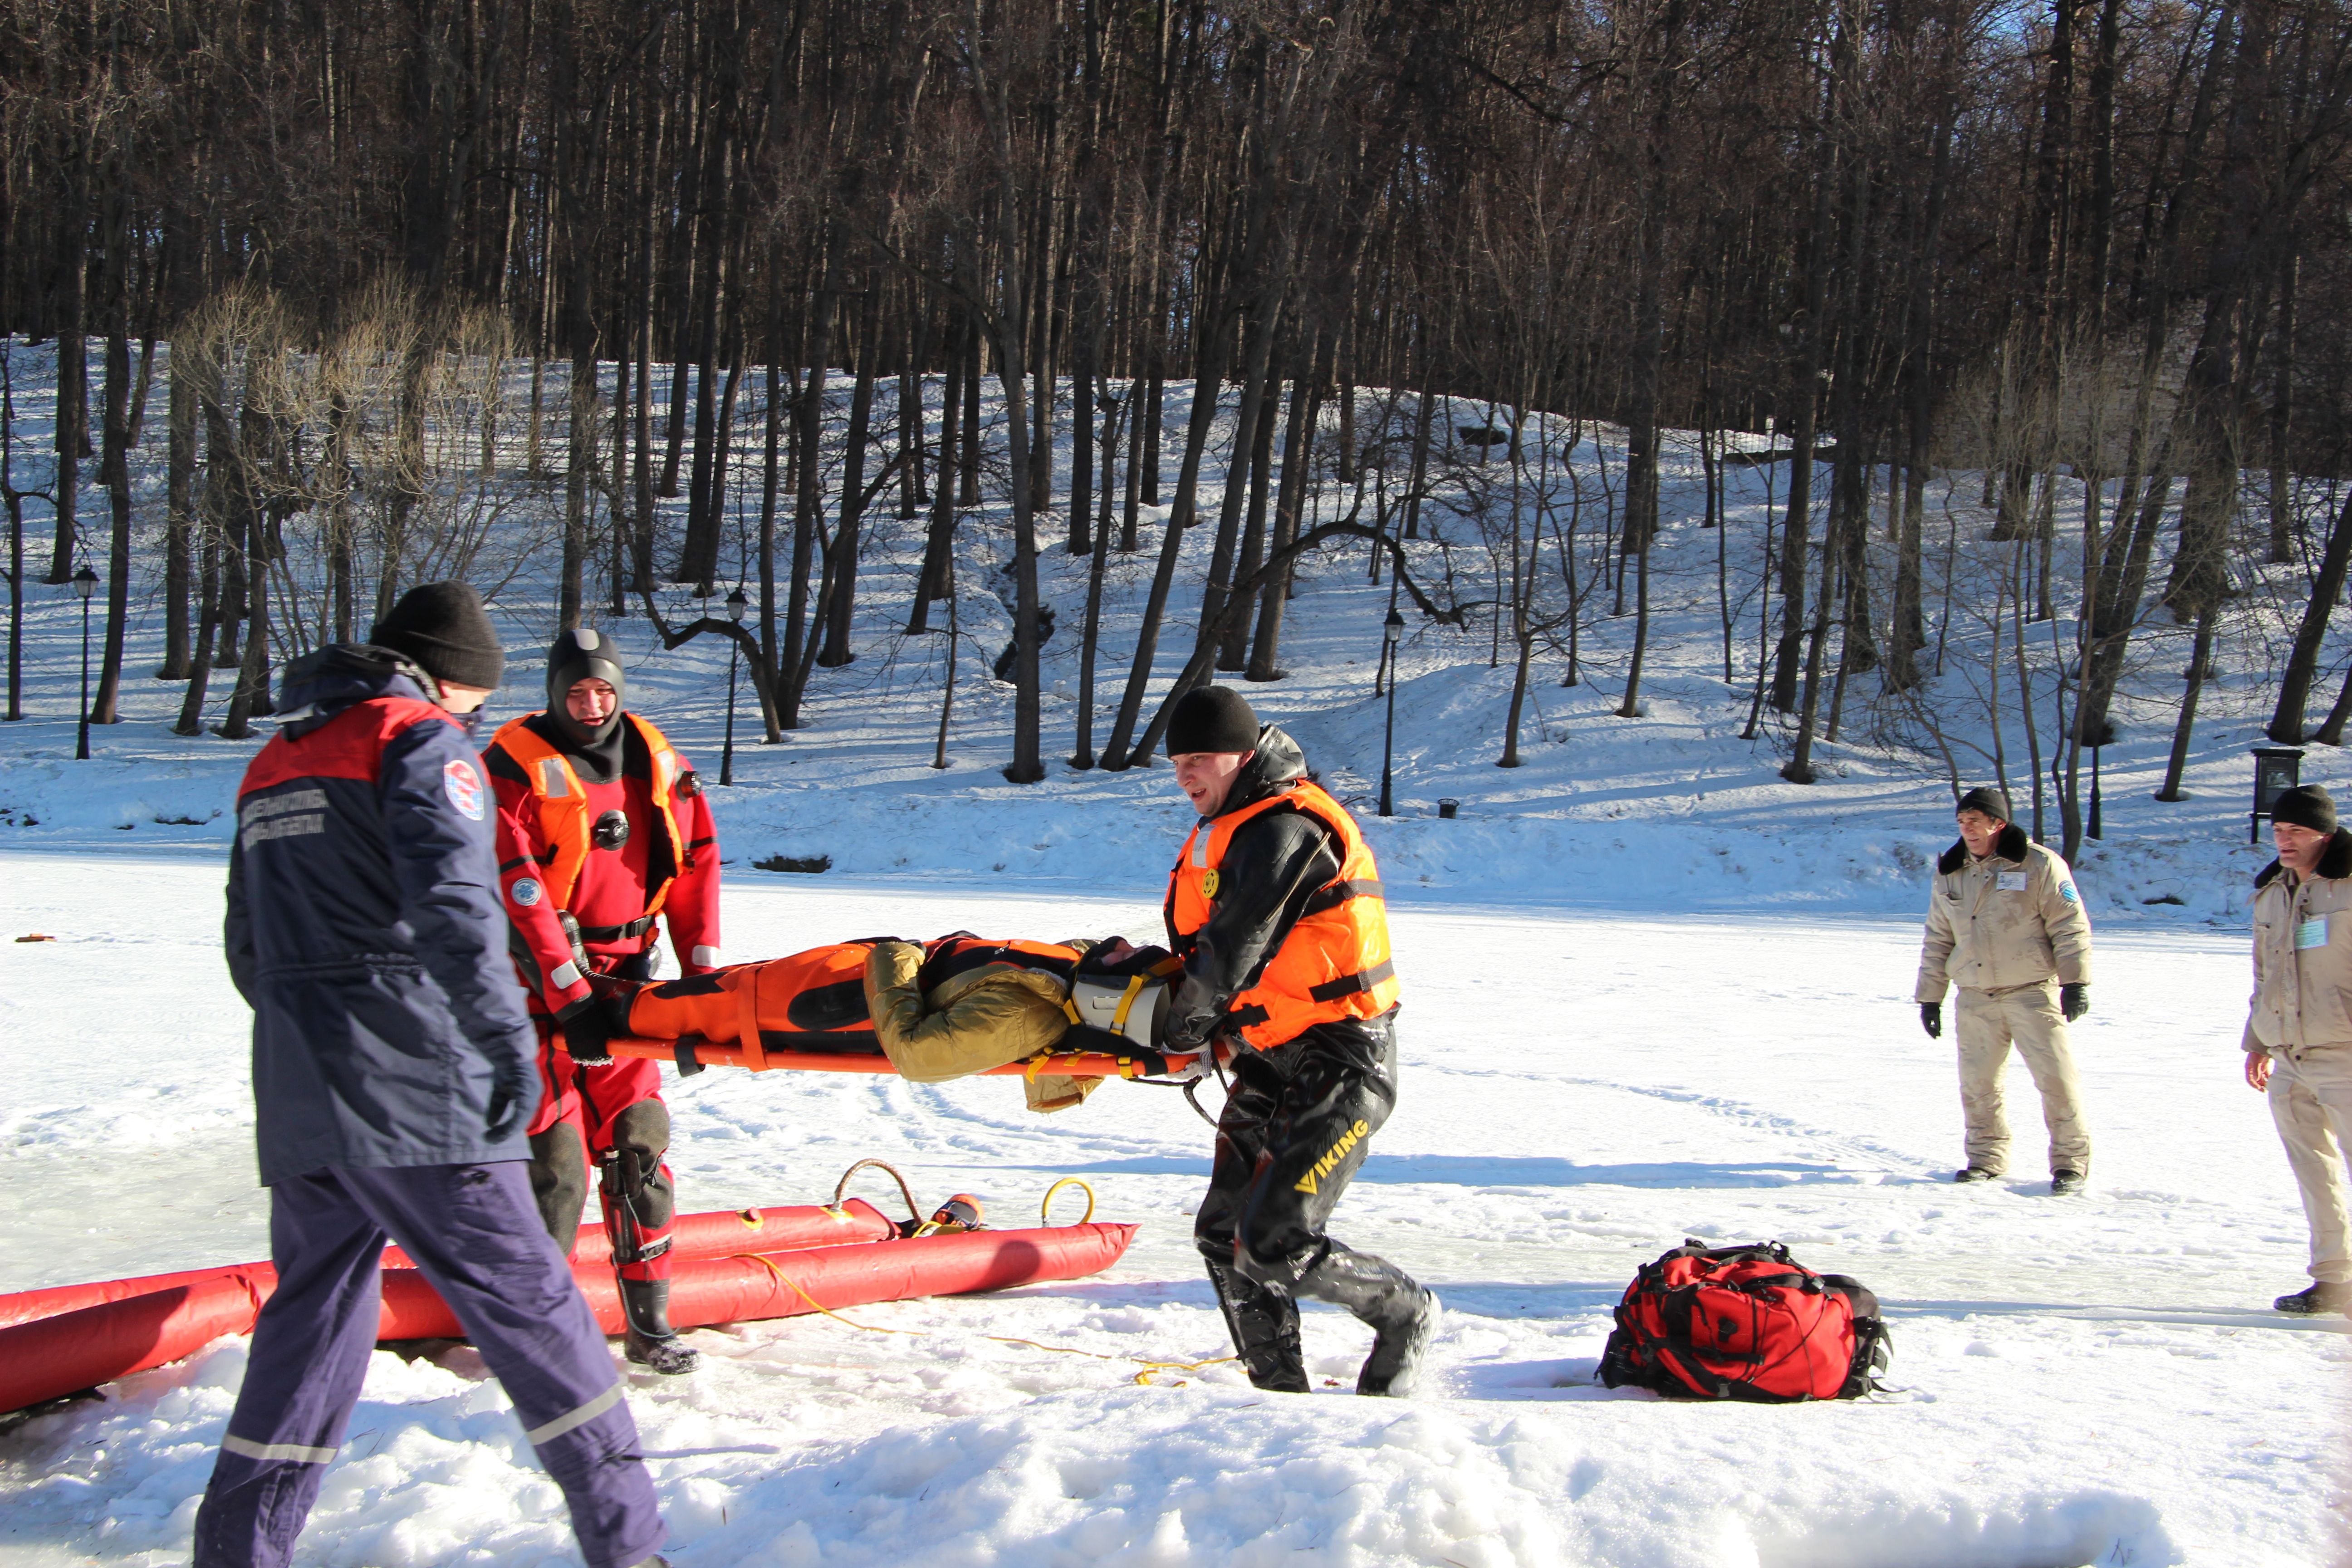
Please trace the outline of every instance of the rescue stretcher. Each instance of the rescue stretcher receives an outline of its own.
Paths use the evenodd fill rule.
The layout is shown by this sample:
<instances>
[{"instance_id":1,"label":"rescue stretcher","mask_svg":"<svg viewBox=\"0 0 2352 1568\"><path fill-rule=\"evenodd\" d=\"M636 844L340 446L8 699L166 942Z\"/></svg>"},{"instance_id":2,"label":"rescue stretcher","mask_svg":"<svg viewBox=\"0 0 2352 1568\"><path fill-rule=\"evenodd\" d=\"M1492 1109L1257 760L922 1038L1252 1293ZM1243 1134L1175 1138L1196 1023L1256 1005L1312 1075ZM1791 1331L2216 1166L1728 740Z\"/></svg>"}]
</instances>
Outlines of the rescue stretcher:
<instances>
[{"instance_id":1,"label":"rescue stretcher","mask_svg":"<svg viewBox=\"0 0 2352 1568\"><path fill-rule=\"evenodd\" d=\"M963 1076L1184 1080L1205 1074L1213 1065L1203 1051L1159 1049L1172 960L1157 949L1125 949L1113 960L1072 944L956 933L916 944L885 938L844 942L615 994L609 1048L615 1057L671 1062L686 1077L710 1066L866 1074L896 1074L908 1059L909 1039L940 1030L955 1043L940 1051L917 1051L926 1082ZM884 982L886 1012L893 994L905 999L887 1052L868 990L868 958L883 963L899 959L900 984Z\"/></svg>"},{"instance_id":2,"label":"rescue stretcher","mask_svg":"<svg viewBox=\"0 0 2352 1568\"><path fill-rule=\"evenodd\" d=\"M895 1070L877 1041L866 1050L847 1048L838 1031L812 1037L811 1048L769 1045L772 1033L754 1045L719 1044L691 1037L670 1042L633 1037L614 1038L609 1047L614 1056L672 1063L686 1077L714 1065L740 1067L755 1072L778 1069L887 1075ZM972 1076L1187 1079L1210 1069L1205 1051L1161 1052L1138 1048L1126 1052L1049 1052L981 1071Z\"/></svg>"}]
</instances>

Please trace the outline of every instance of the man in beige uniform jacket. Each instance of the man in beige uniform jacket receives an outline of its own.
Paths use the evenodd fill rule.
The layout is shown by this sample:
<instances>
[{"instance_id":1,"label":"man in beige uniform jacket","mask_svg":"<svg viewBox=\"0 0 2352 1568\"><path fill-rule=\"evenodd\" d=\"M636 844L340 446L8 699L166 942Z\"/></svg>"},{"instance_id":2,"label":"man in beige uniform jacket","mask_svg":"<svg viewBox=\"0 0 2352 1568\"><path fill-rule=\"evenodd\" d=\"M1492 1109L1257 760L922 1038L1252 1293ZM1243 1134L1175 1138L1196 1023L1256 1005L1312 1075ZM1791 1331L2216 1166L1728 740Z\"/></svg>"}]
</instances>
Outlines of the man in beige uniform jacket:
<instances>
[{"instance_id":1,"label":"man in beige uniform jacket","mask_svg":"<svg viewBox=\"0 0 2352 1568\"><path fill-rule=\"evenodd\" d=\"M1968 1163L1955 1177L1962 1183L1996 1179L2006 1171L2010 1141L2000 1079L2012 1043L2023 1058L2040 1091L2049 1136L2053 1194L2081 1191L2090 1172L2091 1144L2065 1026L2089 1010L2091 927L2065 861L2011 823L2007 796L1996 788L1980 787L1965 794L1955 811L1962 838L1940 858L1931 894L1915 996L1927 1035L1941 1037L1941 1005L1948 984L1958 985L1957 1029Z\"/></svg>"},{"instance_id":2,"label":"man in beige uniform jacket","mask_svg":"<svg viewBox=\"0 0 2352 1568\"><path fill-rule=\"evenodd\" d=\"M2282 793L2273 805L2273 840L2279 857L2257 876L2252 915L2254 987L2243 1038L2247 1083L2263 1090L2300 1191L2309 1225L2311 1287L2274 1300L2275 1310L2305 1316L2352 1310L2352 1227L2347 1222L2345 1146L2352 1134L2352 836L2337 826L2335 804L2325 788L2307 786Z\"/></svg>"}]
</instances>

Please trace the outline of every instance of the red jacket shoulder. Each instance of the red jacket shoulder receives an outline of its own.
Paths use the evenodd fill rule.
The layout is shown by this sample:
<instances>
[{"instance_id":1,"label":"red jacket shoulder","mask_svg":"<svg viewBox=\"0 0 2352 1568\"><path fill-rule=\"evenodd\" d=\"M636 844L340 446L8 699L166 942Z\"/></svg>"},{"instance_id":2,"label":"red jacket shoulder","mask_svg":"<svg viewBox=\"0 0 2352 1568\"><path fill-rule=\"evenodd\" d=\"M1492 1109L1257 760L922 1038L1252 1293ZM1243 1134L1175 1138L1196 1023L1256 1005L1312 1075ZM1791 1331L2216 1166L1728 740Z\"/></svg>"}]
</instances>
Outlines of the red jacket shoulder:
<instances>
[{"instance_id":1,"label":"red jacket shoulder","mask_svg":"<svg viewBox=\"0 0 2352 1568\"><path fill-rule=\"evenodd\" d=\"M392 696L374 699L356 704L297 737L281 732L266 744L247 767L238 796L301 778L340 778L378 782L383 751L394 739L421 721L457 722L436 704L407 697Z\"/></svg>"}]
</instances>

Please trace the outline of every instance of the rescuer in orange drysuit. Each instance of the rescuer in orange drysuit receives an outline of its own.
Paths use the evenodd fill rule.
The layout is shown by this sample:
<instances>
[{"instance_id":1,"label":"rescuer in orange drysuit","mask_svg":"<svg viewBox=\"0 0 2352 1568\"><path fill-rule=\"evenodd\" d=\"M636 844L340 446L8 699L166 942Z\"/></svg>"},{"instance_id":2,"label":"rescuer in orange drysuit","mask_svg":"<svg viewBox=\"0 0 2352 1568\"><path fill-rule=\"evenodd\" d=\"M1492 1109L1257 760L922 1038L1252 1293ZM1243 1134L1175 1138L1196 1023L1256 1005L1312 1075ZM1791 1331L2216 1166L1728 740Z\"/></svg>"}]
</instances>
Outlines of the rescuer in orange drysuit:
<instances>
[{"instance_id":1,"label":"rescuer in orange drysuit","mask_svg":"<svg viewBox=\"0 0 2352 1568\"><path fill-rule=\"evenodd\" d=\"M609 638L581 627L559 636L548 655L548 709L503 725L484 756L498 802L499 870L516 955L539 1036L544 1097L530 1130L532 1186L551 1235L568 1251L575 1240L593 1164L626 1320L625 1352L629 1359L667 1374L691 1371L696 1359L668 1322L674 1182L664 1159L671 1131L656 1062L612 1058L608 1014L596 1004L602 977L650 981L658 966L656 918L667 921L671 944L689 976L719 966L720 870L714 825L698 776L656 728L625 709L625 675Z\"/></svg>"},{"instance_id":2,"label":"rescuer in orange drysuit","mask_svg":"<svg viewBox=\"0 0 2352 1568\"><path fill-rule=\"evenodd\" d=\"M1253 1384L1269 1390L1307 1392L1297 1299L1302 1295L1342 1306L1375 1330L1376 1342L1359 1375L1360 1394L1410 1394L1439 1319L1437 1298L1391 1264L1348 1247L1326 1235L1327 1218L1395 1104L1397 986L1375 859L1346 809L1307 776L1303 752L1277 726L1260 725L1245 700L1228 688L1207 687L1185 694L1172 713L1166 744L1180 784L1200 816L1171 872L1165 913L1170 946L1183 965L1164 1043L1178 1051L1225 1039L1235 1052L1207 1192L1196 1214L1195 1238Z\"/></svg>"}]
</instances>

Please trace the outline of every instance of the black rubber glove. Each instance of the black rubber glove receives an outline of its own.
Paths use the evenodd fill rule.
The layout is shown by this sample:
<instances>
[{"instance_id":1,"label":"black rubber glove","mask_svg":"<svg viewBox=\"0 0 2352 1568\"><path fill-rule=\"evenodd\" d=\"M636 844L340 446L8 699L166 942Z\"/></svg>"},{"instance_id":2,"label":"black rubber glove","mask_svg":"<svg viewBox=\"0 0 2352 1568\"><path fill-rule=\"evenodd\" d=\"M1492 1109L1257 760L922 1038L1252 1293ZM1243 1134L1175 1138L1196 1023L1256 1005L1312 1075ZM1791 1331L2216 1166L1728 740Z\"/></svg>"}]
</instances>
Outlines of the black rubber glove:
<instances>
[{"instance_id":1,"label":"black rubber glove","mask_svg":"<svg viewBox=\"0 0 2352 1568\"><path fill-rule=\"evenodd\" d=\"M2060 1004L2063 1018L2071 1024L2089 1012L2088 986L2086 983L2063 984L2060 989Z\"/></svg>"},{"instance_id":2,"label":"black rubber glove","mask_svg":"<svg viewBox=\"0 0 2352 1568\"><path fill-rule=\"evenodd\" d=\"M567 1051L576 1065L608 1065L612 1060L609 1043L614 1032L609 1013L601 997L593 995L571 1004L555 1016Z\"/></svg>"},{"instance_id":3,"label":"black rubber glove","mask_svg":"<svg viewBox=\"0 0 2352 1568\"><path fill-rule=\"evenodd\" d=\"M1942 1033L1941 1004L1937 1001L1919 1004L1920 1017L1922 1027L1930 1038L1939 1039Z\"/></svg>"}]
</instances>

